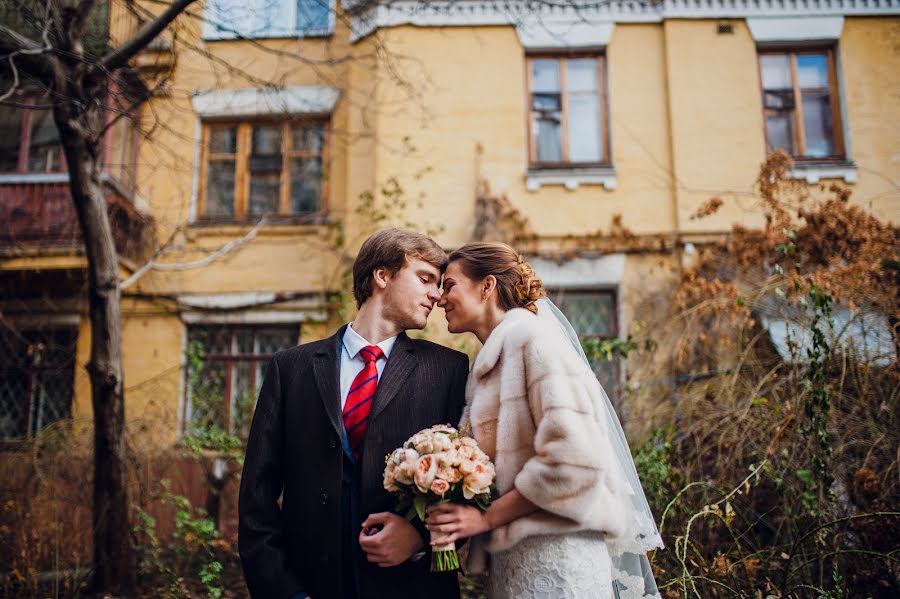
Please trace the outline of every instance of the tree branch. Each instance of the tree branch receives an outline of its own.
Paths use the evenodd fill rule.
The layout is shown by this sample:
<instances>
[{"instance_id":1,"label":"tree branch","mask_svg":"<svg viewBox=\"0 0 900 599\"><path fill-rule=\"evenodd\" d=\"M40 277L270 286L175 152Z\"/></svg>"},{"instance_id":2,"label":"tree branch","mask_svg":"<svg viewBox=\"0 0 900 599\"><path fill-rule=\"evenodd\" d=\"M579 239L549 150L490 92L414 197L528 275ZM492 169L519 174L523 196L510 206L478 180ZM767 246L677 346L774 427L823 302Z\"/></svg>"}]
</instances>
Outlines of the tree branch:
<instances>
[{"instance_id":1,"label":"tree branch","mask_svg":"<svg viewBox=\"0 0 900 599\"><path fill-rule=\"evenodd\" d=\"M123 66L135 55L148 45L191 4L197 0L176 0L161 14L155 19L147 24L132 38L100 60L99 66L108 71L112 71Z\"/></svg>"}]
</instances>

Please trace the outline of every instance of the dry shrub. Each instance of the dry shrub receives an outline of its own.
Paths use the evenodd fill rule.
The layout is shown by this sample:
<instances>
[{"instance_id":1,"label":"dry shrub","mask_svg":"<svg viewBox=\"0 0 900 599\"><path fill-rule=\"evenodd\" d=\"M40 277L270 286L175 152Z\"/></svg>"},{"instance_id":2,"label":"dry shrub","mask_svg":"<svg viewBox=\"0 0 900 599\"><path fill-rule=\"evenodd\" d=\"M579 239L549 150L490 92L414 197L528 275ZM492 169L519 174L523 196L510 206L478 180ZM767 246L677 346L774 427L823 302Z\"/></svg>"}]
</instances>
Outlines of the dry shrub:
<instances>
[{"instance_id":1,"label":"dry shrub","mask_svg":"<svg viewBox=\"0 0 900 599\"><path fill-rule=\"evenodd\" d=\"M762 229L735 228L723 242L701 249L696 263L676 283L669 313L645 327L657 351L632 358L630 366L631 403L645 410L630 420L665 426L636 450L638 465L668 547L653 558L664 597L774 596L779 597L893 597L900 594L900 397L896 357L898 310L898 230L850 202L850 193L839 185L810 186L787 179L791 159L782 153L772 155L762 167L757 186L766 218ZM843 343L860 332L847 325L842 342L829 323L835 314L847 319L866 313L890 339L875 353L859 351L860 343ZM777 323L789 324L787 341L770 334ZM715 210L713 202L701 212Z\"/></svg>"}]
</instances>

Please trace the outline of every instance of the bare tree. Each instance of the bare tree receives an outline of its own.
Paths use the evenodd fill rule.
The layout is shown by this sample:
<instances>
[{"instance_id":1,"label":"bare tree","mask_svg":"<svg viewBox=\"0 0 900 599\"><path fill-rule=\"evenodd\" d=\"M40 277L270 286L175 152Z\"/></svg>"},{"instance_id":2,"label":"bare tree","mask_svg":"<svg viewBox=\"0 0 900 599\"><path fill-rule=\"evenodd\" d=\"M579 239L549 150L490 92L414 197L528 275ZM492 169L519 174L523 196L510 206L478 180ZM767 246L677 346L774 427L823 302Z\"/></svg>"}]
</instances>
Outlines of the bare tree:
<instances>
[{"instance_id":1,"label":"bare tree","mask_svg":"<svg viewBox=\"0 0 900 599\"><path fill-rule=\"evenodd\" d=\"M7 65L11 86L0 98L6 100L25 78L38 87L46 89L68 168L71 192L87 256L89 310L91 329L91 351L87 368L91 382L94 423L94 498L93 503L94 589L126 594L135 587L135 569L130 536L121 351L119 264L101 181L101 143L106 127L106 102L112 83L119 80L130 61L196 0L176 0L125 43L101 55L93 55L86 43L90 20L99 3L95 0L16 2L19 18L0 26L0 56ZM131 100L135 105L148 98L139 89Z\"/></svg>"}]
</instances>

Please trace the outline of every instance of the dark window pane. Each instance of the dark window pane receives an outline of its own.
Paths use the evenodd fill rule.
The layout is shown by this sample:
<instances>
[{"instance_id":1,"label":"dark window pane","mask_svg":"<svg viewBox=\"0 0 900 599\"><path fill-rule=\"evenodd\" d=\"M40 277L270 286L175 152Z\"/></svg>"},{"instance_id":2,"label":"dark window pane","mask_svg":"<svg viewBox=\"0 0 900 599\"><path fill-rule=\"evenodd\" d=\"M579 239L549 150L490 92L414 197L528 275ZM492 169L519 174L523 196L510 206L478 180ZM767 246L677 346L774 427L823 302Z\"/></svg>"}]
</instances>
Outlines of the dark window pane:
<instances>
[{"instance_id":1,"label":"dark window pane","mask_svg":"<svg viewBox=\"0 0 900 599\"><path fill-rule=\"evenodd\" d=\"M15 172L18 167L18 158L21 141L21 130L23 111L20 109L8 106L0 106L0 173Z\"/></svg>"},{"instance_id":2,"label":"dark window pane","mask_svg":"<svg viewBox=\"0 0 900 599\"><path fill-rule=\"evenodd\" d=\"M223 161L211 161L208 166L207 185L205 207L205 215L213 217L234 216L235 170L235 164L233 160L225 160Z\"/></svg>"},{"instance_id":3,"label":"dark window pane","mask_svg":"<svg viewBox=\"0 0 900 599\"><path fill-rule=\"evenodd\" d=\"M31 115L31 137L28 158L28 171L33 172L56 172L61 171L59 137L53 117L51 112L46 110L32 110Z\"/></svg>"},{"instance_id":4,"label":"dark window pane","mask_svg":"<svg viewBox=\"0 0 900 599\"><path fill-rule=\"evenodd\" d=\"M223 403L225 384L225 362L215 361L217 362L205 362L200 368L194 368L188 377L188 395L190 403L190 428L192 432L204 430L224 430L225 422L224 423Z\"/></svg>"},{"instance_id":5,"label":"dark window pane","mask_svg":"<svg viewBox=\"0 0 900 599\"><path fill-rule=\"evenodd\" d=\"M28 387L29 378L25 372L12 370L0 375L0 440L6 441L24 439L27 432L27 422L29 406Z\"/></svg>"},{"instance_id":6,"label":"dark window pane","mask_svg":"<svg viewBox=\"0 0 900 599\"><path fill-rule=\"evenodd\" d=\"M319 211L322 182L322 164L320 158L302 158L300 159L292 159L290 165L291 173L291 213L309 213Z\"/></svg>"},{"instance_id":7,"label":"dark window pane","mask_svg":"<svg viewBox=\"0 0 900 599\"><path fill-rule=\"evenodd\" d=\"M324 136L324 129L321 127L300 127L296 126L292 128L292 150L297 151L306 151L310 152L321 153Z\"/></svg>"},{"instance_id":8,"label":"dark window pane","mask_svg":"<svg viewBox=\"0 0 900 599\"><path fill-rule=\"evenodd\" d=\"M613 302L614 296L608 292L575 291L565 290L557 293L553 300L570 321L577 334L581 336L591 336L608 337L615 336L616 326L614 319L615 312Z\"/></svg>"},{"instance_id":9,"label":"dark window pane","mask_svg":"<svg viewBox=\"0 0 900 599\"><path fill-rule=\"evenodd\" d=\"M282 129L280 125L274 126L257 126L253 128L253 132L252 155L280 155L281 151L281 133Z\"/></svg>"},{"instance_id":10,"label":"dark window pane","mask_svg":"<svg viewBox=\"0 0 900 599\"><path fill-rule=\"evenodd\" d=\"M282 163L281 148L281 126L258 126L253 128L253 141L249 167L250 183L249 212L254 215L259 215L278 212Z\"/></svg>"},{"instance_id":11,"label":"dark window pane","mask_svg":"<svg viewBox=\"0 0 900 599\"><path fill-rule=\"evenodd\" d=\"M69 371L44 372L38 375L38 379L31 432L36 433L48 425L61 419L69 417L71 408L73 389L73 372Z\"/></svg>"},{"instance_id":12,"label":"dark window pane","mask_svg":"<svg viewBox=\"0 0 900 599\"><path fill-rule=\"evenodd\" d=\"M835 154L833 124L829 94L824 91L806 91L802 93L804 129L806 137L806 156L815 157L827 157Z\"/></svg>"},{"instance_id":13,"label":"dark window pane","mask_svg":"<svg viewBox=\"0 0 900 599\"><path fill-rule=\"evenodd\" d=\"M0 325L0 440L21 440L34 435L50 424L70 415L73 392L74 362L77 331L69 328L15 331Z\"/></svg>"},{"instance_id":14,"label":"dark window pane","mask_svg":"<svg viewBox=\"0 0 900 599\"><path fill-rule=\"evenodd\" d=\"M235 153L237 149L237 131L236 127L220 126L212 126L209 131L210 138L209 141L209 153Z\"/></svg>"}]
</instances>

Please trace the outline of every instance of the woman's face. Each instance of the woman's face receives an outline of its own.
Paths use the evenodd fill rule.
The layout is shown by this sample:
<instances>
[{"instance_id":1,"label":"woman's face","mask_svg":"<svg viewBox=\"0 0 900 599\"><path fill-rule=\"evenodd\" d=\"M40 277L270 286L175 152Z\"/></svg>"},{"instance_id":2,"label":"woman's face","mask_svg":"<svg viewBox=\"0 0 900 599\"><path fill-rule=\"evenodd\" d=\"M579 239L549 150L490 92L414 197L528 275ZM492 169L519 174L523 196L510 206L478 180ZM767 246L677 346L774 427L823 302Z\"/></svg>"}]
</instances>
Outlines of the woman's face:
<instances>
[{"instance_id":1,"label":"woman's face","mask_svg":"<svg viewBox=\"0 0 900 599\"><path fill-rule=\"evenodd\" d=\"M478 323L484 319L487 304L482 299L482 291L480 283L468 277L462 270L461 262L457 260L449 264L444 274L443 285L443 291L437 306L444 308L449 332L453 333L474 332Z\"/></svg>"}]
</instances>

